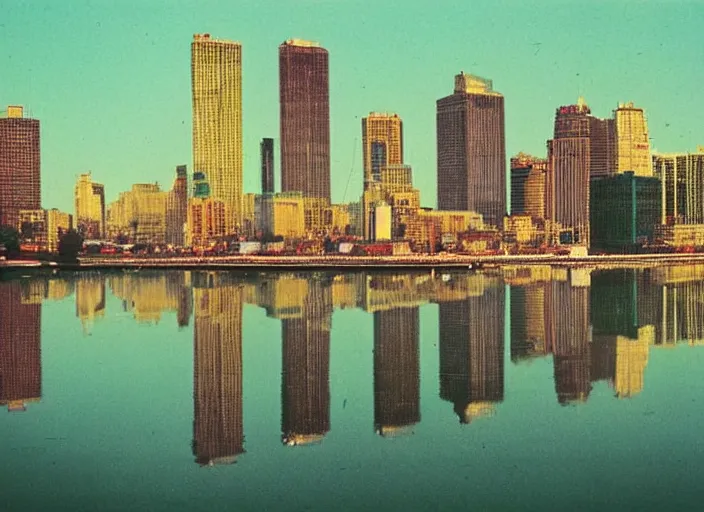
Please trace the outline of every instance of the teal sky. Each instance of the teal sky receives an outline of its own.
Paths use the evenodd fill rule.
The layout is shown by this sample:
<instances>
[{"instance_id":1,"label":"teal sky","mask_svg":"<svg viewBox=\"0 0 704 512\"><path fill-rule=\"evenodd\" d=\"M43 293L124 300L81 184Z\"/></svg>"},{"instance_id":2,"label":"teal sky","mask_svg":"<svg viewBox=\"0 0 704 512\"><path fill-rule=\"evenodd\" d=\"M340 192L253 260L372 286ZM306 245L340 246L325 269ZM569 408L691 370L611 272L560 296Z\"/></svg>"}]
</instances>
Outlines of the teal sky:
<instances>
[{"instance_id":1,"label":"teal sky","mask_svg":"<svg viewBox=\"0 0 704 512\"><path fill-rule=\"evenodd\" d=\"M653 146L660 151L688 151L704 143L704 104L701 100L701 85L704 81L703 0L655 2L636 0L578 2L563 0L444 1L280 0L267 1L109 0L78 1L3 1L0 23L0 105L23 104L42 124L42 198L44 206L73 211L73 187L77 174L91 170L95 180L105 184L107 202L136 182L158 182L169 189L177 164L192 164L191 137L190 44L193 33L208 32L217 37L241 41L243 52L244 190L259 192L259 139L278 136L278 44L291 37L317 40L330 51L331 174L333 202L356 200L362 188L360 119L371 111L397 112L404 120L405 160L413 166L415 184L421 191L423 205L435 206L435 101L452 92L453 76L461 70L489 78L506 99L506 141L508 156L522 150L543 156L557 106L572 103L582 93L596 115L607 116L619 101L632 101L646 109Z\"/></svg>"}]
</instances>

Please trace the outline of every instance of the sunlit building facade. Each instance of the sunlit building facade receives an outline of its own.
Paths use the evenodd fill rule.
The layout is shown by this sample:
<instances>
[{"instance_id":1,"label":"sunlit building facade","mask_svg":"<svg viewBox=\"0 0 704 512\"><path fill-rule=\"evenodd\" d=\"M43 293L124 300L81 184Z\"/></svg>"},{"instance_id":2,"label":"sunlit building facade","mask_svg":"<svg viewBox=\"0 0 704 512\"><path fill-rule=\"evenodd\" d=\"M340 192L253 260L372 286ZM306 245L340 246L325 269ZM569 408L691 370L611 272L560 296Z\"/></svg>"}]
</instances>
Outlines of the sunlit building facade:
<instances>
[{"instance_id":1,"label":"sunlit building facade","mask_svg":"<svg viewBox=\"0 0 704 512\"><path fill-rule=\"evenodd\" d=\"M365 190L368 183L381 180L381 169L389 165L403 165L403 124L401 118L396 114L371 112L367 117L362 119L362 137Z\"/></svg>"},{"instance_id":2,"label":"sunlit building facade","mask_svg":"<svg viewBox=\"0 0 704 512\"><path fill-rule=\"evenodd\" d=\"M241 225L243 184L242 123L242 50L241 43L211 38L209 34L195 34L191 46L191 66L193 121L193 145L194 171L206 173L209 180L212 198L223 202L226 208L225 226L229 234Z\"/></svg>"},{"instance_id":3,"label":"sunlit building facade","mask_svg":"<svg viewBox=\"0 0 704 512\"><path fill-rule=\"evenodd\" d=\"M650 143L646 119L643 108L636 108L632 102L619 104L614 113L616 161L615 172L620 173L631 171L637 176L649 177L653 176L652 161L650 151Z\"/></svg>"},{"instance_id":4,"label":"sunlit building facade","mask_svg":"<svg viewBox=\"0 0 704 512\"><path fill-rule=\"evenodd\" d=\"M93 182L91 174L87 173L79 176L76 184L74 197L75 201L75 221L77 231L86 239L99 239L105 236L106 230L106 216L105 193L104 186L99 183Z\"/></svg>"}]
</instances>

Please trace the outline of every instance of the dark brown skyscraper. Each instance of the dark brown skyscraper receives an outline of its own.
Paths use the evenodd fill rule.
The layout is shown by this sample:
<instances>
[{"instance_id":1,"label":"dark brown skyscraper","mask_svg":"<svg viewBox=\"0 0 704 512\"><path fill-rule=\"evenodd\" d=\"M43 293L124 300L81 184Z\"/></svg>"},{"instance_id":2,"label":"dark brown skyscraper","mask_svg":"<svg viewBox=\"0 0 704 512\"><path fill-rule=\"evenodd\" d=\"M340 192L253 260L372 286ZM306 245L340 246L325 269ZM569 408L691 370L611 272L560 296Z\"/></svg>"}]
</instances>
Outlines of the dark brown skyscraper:
<instances>
[{"instance_id":1,"label":"dark brown skyscraper","mask_svg":"<svg viewBox=\"0 0 704 512\"><path fill-rule=\"evenodd\" d=\"M203 465L226 464L234 463L237 455L244 453L243 440L242 373L242 290L237 284L218 279L219 274L205 273L194 275L194 304L195 314L194 337L194 407L193 450L197 463Z\"/></svg>"},{"instance_id":2,"label":"dark brown skyscraper","mask_svg":"<svg viewBox=\"0 0 704 512\"><path fill-rule=\"evenodd\" d=\"M462 73L455 77L455 88L453 94L437 101L437 176L438 210L468 210L482 213L487 224L503 226L503 216L507 213L506 200L506 170L504 116L504 97L492 89L492 81Z\"/></svg>"},{"instance_id":3,"label":"dark brown skyscraper","mask_svg":"<svg viewBox=\"0 0 704 512\"><path fill-rule=\"evenodd\" d=\"M8 106L5 117L0 117L0 225L6 225L18 228L19 210L35 210L40 208L40 135L39 120L23 118L23 108L16 106Z\"/></svg>"},{"instance_id":4,"label":"dark brown skyscraper","mask_svg":"<svg viewBox=\"0 0 704 512\"><path fill-rule=\"evenodd\" d=\"M41 398L41 353L40 336L41 302L32 300L24 301L22 295L23 287L30 284L16 281L0 282L0 405L7 406L9 410L20 411L25 410L26 403L37 401Z\"/></svg>"},{"instance_id":5,"label":"dark brown skyscraper","mask_svg":"<svg viewBox=\"0 0 704 512\"><path fill-rule=\"evenodd\" d=\"M274 174L274 139L270 138L263 138L260 144L261 162L261 168L262 194L275 193Z\"/></svg>"},{"instance_id":6,"label":"dark brown skyscraper","mask_svg":"<svg viewBox=\"0 0 704 512\"><path fill-rule=\"evenodd\" d=\"M301 318L287 319L282 321L282 441L289 446L319 442L330 429L330 403L329 380L330 345L330 324L332 312L332 292L330 286L320 281L310 281L307 295L305 299Z\"/></svg>"},{"instance_id":7,"label":"dark brown skyscraper","mask_svg":"<svg viewBox=\"0 0 704 512\"><path fill-rule=\"evenodd\" d=\"M455 412L459 417L461 423L468 423L479 416L492 413L494 404L504 399L504 304L505 296L503 284L486 289L482 296L454 302L439 303L440 397L453 403Z\"/></svg>"},{"instance_id":8,"label":"dark brown skyscraper","mask_svg":"<svg viewBox=\"0 0 704 512\"><path fill-rule=\"evenodd\" d=\"M404 427L408 427L420 421L419 329L419 307L401 308L386 311L374 312L374 407L375 429L382 436L392 436L405 431Z\"/></svg>"},{"instance_id":9,"label":"dark brown skyscraper","mask_svg":"<svg viewBox=\"0 0 704 512\"><path fill-rule=\"evenodd\" d=\"M610 175L614 168L614 124L612 119L600 119L592 116L589 108L581 97L576 105L563 106L556 109L553 140L548 140L548 164L549 168L547 184L546 218L550 223L553 236L563 243L575 243L590 245L590 211L589 207L590 187L590 178Z\"/></svg>"},{"instance_id":10,"label":"dark brown skyscraper","mask_svg":"<svg viewBox=\"0 0 704 512\"><path fill-rule=\"evenodd\" d=\"M302 192L305 197L320 198L330 201L330 129L329 106L328 52L317 43L293 39L284 42L279 48L280 94L281 183L283 192Z\"/></svg>"}]
</instances>

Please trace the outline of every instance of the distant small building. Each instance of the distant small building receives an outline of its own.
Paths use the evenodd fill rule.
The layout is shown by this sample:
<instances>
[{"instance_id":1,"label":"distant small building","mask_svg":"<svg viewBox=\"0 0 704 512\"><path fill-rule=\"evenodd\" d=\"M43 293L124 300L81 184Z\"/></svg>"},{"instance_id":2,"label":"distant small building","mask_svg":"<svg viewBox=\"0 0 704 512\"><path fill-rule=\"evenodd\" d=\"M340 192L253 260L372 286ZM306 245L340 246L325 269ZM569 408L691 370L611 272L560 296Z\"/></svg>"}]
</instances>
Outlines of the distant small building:
<instances>
[{"instance_id":1,"label":"distant small building","mask_svg":"<svg viewBox=\"0 0 704 512\"><path fill-rule=\"evenodd\" d=\"M189 200L187 216L187 224L188 228L186 244L192 247L202 247L207 245L216 239L226 234L225 217L225 202L211 198L194 197Z\"/></svg>"},{"instance_id":2,"label":"distant small building","mask_svg":"<svg viewBox=\"0 0 704 512\"><path fill-rule=\"evenodd\" d=\"M658 225L655 230L655 239L666 244L676 248L693 247L704 247L704 224L677 224L675 225Z\"/></svg>"},{"instance_id":3,"label":"distant small building","mask_svg":"<svg viewBox=\"0 0 704 512\"><path fill-rule=\"evenodd\" d=\"M661 189L660 180L656 178L637 176L631 171L605 178L594 178L590 186L590 206L591 248L606 251L621 252L635 245L653 241L655 226L660 224L661 214Z\"/></svg>"}]
</instances>

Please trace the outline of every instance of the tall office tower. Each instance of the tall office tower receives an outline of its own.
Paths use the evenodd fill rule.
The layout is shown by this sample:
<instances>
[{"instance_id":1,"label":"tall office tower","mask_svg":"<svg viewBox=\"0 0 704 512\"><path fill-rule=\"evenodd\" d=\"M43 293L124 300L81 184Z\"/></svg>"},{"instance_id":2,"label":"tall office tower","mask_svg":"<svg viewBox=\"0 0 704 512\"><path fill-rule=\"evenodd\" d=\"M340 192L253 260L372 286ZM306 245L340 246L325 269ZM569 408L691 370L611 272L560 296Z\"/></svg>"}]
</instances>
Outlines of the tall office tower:
<instances>
[{"instance_id":1,"label":"tall office tower","mask_svg":"<svg viewBox=\"0 0 704 512\"><path fill-rule=\"evenodd\" d=\"M507 213L506 200L506 171L504 113L504 99L502 95L494 91L491 81L475 76L461 73L455 77L455 93L437 101L437 202L439 210L468 210L477 212L483 215L485 223L496 226L503 226L503 216Z\"/></svg>"},{"instance_id":2,"label":"tall office tower","mask_svg":"<svg viewBox=\"0 0 704 512\"><path fill-rule=\"evenodd\" d=\"M196 34L191 45L191 67L192 87L194 172L205 172L210 183L212 198L224 202L226 209L226 229L229 234L241 225L241 205L243 190L242 117L242 48L239 42L211 39L210 34Z\"/></svg>"},{"instance_id":3,"label":"tall office tower","mask_svg":"<svg viewBox=\"0 0 704 512\"><path fill-rule=\"evenodd\" d=\"M10 226L17 229L19 210L36 210L40 208L41 197L40 152L40 125L38 120L24 117L23 106L8 106L4 117L0 117L0 226Z\"/></svg>"},{"instance_id":4,"label":"tall office tower","mask_svg":"<svg viewBox=\"0 0 704 512\"><path fill-rule=\"evenodd\" d=\"M261 174L262 194L269 194L275 192L274 169L274 139L270 138L263 138L260 144L261 168Z\"/></svg>"},{"instance_id":5,"label":"tall office tower","mask_svg":"<svg viewBox=\"0 0 704 512\"><path fill-rule=\"evenodd\" d=\"M560 243L572 243L589 244L589 194L591 153L590 152L590 110L581 97L577 105L563 106L556 110L553 140L548 141L548 154L549 166L546 214L552 228L560 238Z\"/></svg>"},{"instance_id":6,"label":"tall office tower","mask_svg":"<svg viewBox=\"0 0 704 512\"><path fill-rule=\"evenodd\" d=\"M39 401L41 397L41 342L40 338L41 326L41 297L37 300L23 300L23 294L31 283L14 280L0 283L0 406L7 406L9 411L25 411L26 403Z\"/></svg>"},{"instance_id":7,"label":"tall office tower","mask_svg":"<svg viewBox=\"0 0 704 512\"><path fill-rule=\"evenodd\" d=\"M536 219L544 219L546 207L546 187L548 163L546 159L537 158L523 153L521 153L510 159L511 177L511 215L523 214L528 215Z\"/></svg>"},{"instance_id":8,"label":"tall office tower","mask_svg":"<svg viewBox=\"0 0 704 512\"><path fill-rule=\"evenodd\" d=\"M631 170L637 176L651 177L653 173L646 117L642 108L634 107L633 102L620 104L614 112L614 119L616 146L616 172L621 173Z\"/></svg>"},{"instance_id":9,"label":"tall office tower","mask_svg":"<svg viewBox=\"0 0 704 512\"><path fill-rule=\"evenodd\" d=\"M591 360L589 337L590 314L589 277L588 271L583 269L570 269L561 276L557 276L549 283L546 295L546 341L549 350L553 352L555 386L558 402L563 405L573 402L586 402L591 390L590 366Z\"/></svg>"},{"instance_id":10,"label":"tall office tower","mask_svg":"<svg viewBox=\"0 0 704 512\"><path fill-rule=\"evenodd\" d=\"M93 182L91 173L79 175L75 188L75 215L74 220L77 231L83 235L85 239L99 239L105 236L105 224L106 218L104 185Z\"/></svg>"},{"instance_id":11,"label":"tall office tower","mask_svg":"<svg viewBox=\"0 0 704 512\"><path fill-rule=\"evenodd\" d=\"M700 148L698 153L654 154L652 158L655 176L661 180L661 192L662 224L704 224L704 196L702 192L704 188L704 150Z\"/></svg>"},{"instance_id":12,"label":"tall office tower","mask_svg":"<svg viewBox=\"0 0 704 512\"><path fill-rule=\"evenodd\" d=\"M364 191L368 188L369 183L381 181L381 169L390 165L403 165L403 128L401 118L396 114L377 113L373 112L369 116L362 119L362 131L364 178Z\"/></svg>"},{"instance_id":13,"label":"tall office tower","mask_svg":"<svg viewBox=\"0 0 704 512\"><path fill-rule=\"evenodd\" d=\"M613 176L617 171L616 162L615 124L612 118L602 119L589 115L589 121L590 161L590 178L599 178Z\"/></svg>"},{"instance_id":14,"label":"tall office tower","mask_svg":"<svg viewBox=\"0 0 704 512\"><path fill-rule=\"evenodd\" d=\"M166 215L166 243L178 246L183 246L185 242L184 236L185 226L187 219L188 193L187 165L179 165L176 169L176 176L171 191L167 194Z\"/></svg>"},{"instance_id":15,"label":"tall office tower","mask_svg":"<svg viewBox=\"0 0 704 512\"><path fill-rule=\"evenodd\" d=\"M419 322L419 307L411 307L374 312L374 419L376 432L383 436L392 436L409 432L408 428L420 421Z\"/></svg>"},{"instance_id":16,"label":"tall office tower","mask_svg":"<svg viewBox=\"0 0 704 512\"><path fill-rule=\"evenodd\" d=\"M282 319L282 443L292 446L320 442L330 429L330 402L329 379L330 347L330 325L333 307L332 298L332 290L329 283L316 280L310 281L306 297L304 298L301 318Z\"/></svg>"},{"instance_id":17,"label":"tall office tower","mask_svg":"<svg viewBox=\"0 0 704 512\"><path fill-rule=\"evenodd\" d=\"M487 288L483 295L463 300L439 304L440 398L452 402L461 423L468 423L479 417L492 414L496 403L504 399L504 340L505 294L503 285L496 285Z\"/></svg>"},{"instance_id":18,"label":"tall office tower","mask_svg":"<svg viewBox=\"0 0 704 512\"><path fill-rule=\"evenodd\" d=\"M317 43L295 39L285 41L279 46L280 110L281 190L285 192L302 192L305 197L320 199L330 203L330 131L329 98L328 52Z\"/></svg>"},{"instance_id":19,"label":"tall office tower","mask_svg":"<svg viewBox=\"0 0 704 512\"><path fill-rule=\"evenodd\" d=\"M242 365L242 287L223 274L201 273L194 275L194 415L192 447L196 462L201 465L233 464L238 455L244 453Z\"/></svg>"}]
</instances>

